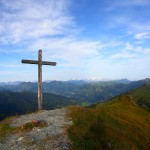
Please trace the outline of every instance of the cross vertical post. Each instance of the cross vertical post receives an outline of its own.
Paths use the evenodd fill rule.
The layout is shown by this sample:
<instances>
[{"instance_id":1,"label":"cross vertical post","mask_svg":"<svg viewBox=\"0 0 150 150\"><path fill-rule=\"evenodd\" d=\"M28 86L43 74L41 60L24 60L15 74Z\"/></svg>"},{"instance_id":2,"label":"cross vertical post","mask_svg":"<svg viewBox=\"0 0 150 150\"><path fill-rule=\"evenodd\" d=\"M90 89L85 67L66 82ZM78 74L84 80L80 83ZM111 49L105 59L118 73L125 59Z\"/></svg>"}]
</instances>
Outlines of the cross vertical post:
<instances>
[{"instance_id":1,"label":"cross vertical post","mask_svg":"<svg viewBox=\"0 0 150 150\"><path fill-rule=\"evenodd\" d=\"M38 109L39 111L42 110L42 50L39 50L38 53Z\"/></svg>"}]
</instances>

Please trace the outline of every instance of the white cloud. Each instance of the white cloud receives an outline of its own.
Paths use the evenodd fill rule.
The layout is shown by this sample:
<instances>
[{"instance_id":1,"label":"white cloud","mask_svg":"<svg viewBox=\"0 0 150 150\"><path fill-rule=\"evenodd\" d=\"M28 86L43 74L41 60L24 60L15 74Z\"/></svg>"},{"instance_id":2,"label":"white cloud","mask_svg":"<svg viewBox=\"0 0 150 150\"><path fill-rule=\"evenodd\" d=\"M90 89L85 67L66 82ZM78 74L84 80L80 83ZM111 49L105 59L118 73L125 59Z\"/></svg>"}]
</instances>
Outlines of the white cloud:
<instances>
[{"instance_id":1,"label":"white cloud","mask_svg":"<svg viewBox=\"0 0 150 150\"><path fill-rule=\"evenodd\" d=\"M114 52L113 54L109 55L109 58L114 59L125 59L127 61L137 58L138 58L142 55L150 54L150 49L145 47L139 46L139 45L137 46L136 44L132 44L129 42L122 42L122 44L120 48L118 49L116 53Z\"/></svg>"},{"instance_id":2,"label":"white cloud","mask_svg":"<svg viewBox=\"0 0 150 150\"><path fill-rule=\"evenodd\" d=\"M125 51L115 54L114 53L111 57L110 55L110 58L117 59L123 59L121 58L125 59L127 59L131 58L129 59L134 58L138 56L135 54L130 53Z\"/></svg>"},{"instance_id":3,"label":"white cloud","mask_svg":"<svg viewBox=\"0 0 150 150\"><path fill-rule=\"evenodd\" d=\"M123 45L125 45L124 50L125 51L129 51L134 53L135 54L139 54L139 55L143 54L147 54L150 53L150 48L146 48L141 46L134 45L128 42Z\"/></svg>"},{"instance_id":4,"label":"white cloud","mask_svg":"<svg viewBox=\"0 0 150 150\"><path fill-rule=\"evenodd\" d=\"M150 48L145 48L144 50L144 54L150 54Z\"/></svg>"},{"instance_id":5,"label":"white cloud","mask_svg":"<svg viewBox=\"0 0 150 150\"><path fill-rule=\"evenodd\" d=\"M136 53L142 53L143 52L142 49L144 50L145 49L139 46L136 46L128 42L127 42L125 43L124 44L125 48L124 46L124 51L128 51Z\"/></svg>"},{"instance_id":6,"label":"white cloud","mask_svg":"<svg viewBox=\"0 0 150 150\"><path fill-rule=\"evenodd\" d=\"M141 79L146 77L150 77L150 73L145 71L145 70L150 69L150 57L149 55L142 57L133 57L129 59L126 59L125 57L129 58L128 57L128 54L124 54L126 55L124 58L127 61L119 61L119 62L114 59L110 58L104 59L99 59L99 58L89 62L87 70L88 70L87 75L92 76L94 73L94 76L105 78L117 79L120 78L127 78L131 80ZM123 59L120 57L118 54L119 58ZM130 54L129 57L131 57Z\"/></svg>"},{"instance_id":7,"label":"white cloud","mask_svg":"<svg viewBox=\"0 0 150 150\"><path fill-rule=\"evenodd\" d=\"M126 23L128 27L128 29L127 29L129 33L133 38L134 39L138 42L141 41L146 41L144 40L150 39L150 22L148 21L143 22L139 23L135 21L131 22L130 24L130 22L126 22Z\"/></svg>"},{"instance_id":8,"label":"white cloud","mask_svg":"<svg viewBox=\"0 0 150 150\"><path fill-rule=\"evenodd\" d=\"M10 50L0 49L0 53L9 54L10 52ZM21 50L14 50L16 49L12 50L11 48L11 53L16 53L14 54L18 53L22 53L24 51L20 49Z\"/></svg>"},{"instance_id":9,"label":"white cloud","mask_svg":"<svg viewBox=\"0 0 150 150\"><path fill-rule=\"evenodd\" d=\"M100 51L106 46L104 44L98 41L92 41L80 40L80 41L74 38L68 37L64 37L66 38L62 38L44 39L40 39L36 41L28 48L31 50L36 50L40 48L38 47L42 47L44 52L46 56L42 56L46 59L50 56L52 58L63 61L65 64L62 65L71 64L68 66L75 66L79 65L84 64L85 60L88 59L95 59L93 58L100 55Z\"/></svg>"},{"instance_id":10,"label":"white cloud","mask_svg":"<svg viewBox=\"0 0 150 150\"><path fill-rule=\"evenodd\" d=\"M63 35L69 30L70 32L72 31L68 28L74 28L74 22L72 17L67 13L68 1L69 0L54 1L56 0L47 0L43 1L37 0L38 1L32 0L28 1L22 0L18 1L16 0L10 1L4 0L0 2L3 6L2 8L0 18L1 16L0 25L0 42L7 43L17 43L23 41L23 40L36 39L40 37L46 36Z\"/></svg>"},{"instance_id":11,"label":"white cloud","mask_svg":"<svg viewBox=\"0 0 150 150\"><path fill-rule=\"evenodd\" d=\"M141 40L148 39L150 38L150 32L141 32L136 34L135 35L135 39Z\"/></svg>"}]
</instances>

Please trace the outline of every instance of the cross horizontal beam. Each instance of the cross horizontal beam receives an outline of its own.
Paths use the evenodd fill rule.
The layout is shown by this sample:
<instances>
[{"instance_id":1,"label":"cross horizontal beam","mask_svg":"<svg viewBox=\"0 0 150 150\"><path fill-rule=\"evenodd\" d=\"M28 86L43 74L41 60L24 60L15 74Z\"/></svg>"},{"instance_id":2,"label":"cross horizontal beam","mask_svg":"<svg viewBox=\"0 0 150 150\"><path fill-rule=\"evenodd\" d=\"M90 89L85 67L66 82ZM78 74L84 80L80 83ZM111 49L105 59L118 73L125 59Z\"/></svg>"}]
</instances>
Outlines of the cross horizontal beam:
<instances>
[{"instance_id":1,"label":"cross horizontal beam","mask_svg":"<svg viewBox=\"0 0 150 150\"><path fill-rule=\"evenodd\" d=\"M24 59L20 62L28 64L39 64L39 61L33 60L26 60ZM52 62L42 61L42 65L47 65L56 66L56 62Z\"/></svg>"}]
</instances>

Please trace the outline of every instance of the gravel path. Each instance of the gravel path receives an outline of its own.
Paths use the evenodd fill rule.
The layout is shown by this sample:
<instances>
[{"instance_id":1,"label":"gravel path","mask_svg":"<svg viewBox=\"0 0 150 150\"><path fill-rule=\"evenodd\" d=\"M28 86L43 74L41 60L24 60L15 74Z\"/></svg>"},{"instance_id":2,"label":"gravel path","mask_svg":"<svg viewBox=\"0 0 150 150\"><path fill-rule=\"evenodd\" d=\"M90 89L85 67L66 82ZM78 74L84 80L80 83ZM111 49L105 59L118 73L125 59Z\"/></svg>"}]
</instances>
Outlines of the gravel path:
<instances>
[{"instance_id":1,"label":"gravel path","mask_svg":"<svg viewBox=\"0 0 150 150\"><path fill-rule=\"evenodd\" d=\"M67 137L66 129L70 124L71 126L71 122L70 120L66 118L67 109L65 108L61 109L51 110L47 111L45 110L41 112L27 115L23 115L15 119L13 119L10 125L13 127L19 127L35 119L38 120L43 120L47 122L48 124L48 126L43 128L37 128L37 127L28 132L20 133L16 134L12 134L6 137L6 139L4 143L0 143L0 150L68 150L69 148L69 141Z\"/></svg>"}]
</instances>

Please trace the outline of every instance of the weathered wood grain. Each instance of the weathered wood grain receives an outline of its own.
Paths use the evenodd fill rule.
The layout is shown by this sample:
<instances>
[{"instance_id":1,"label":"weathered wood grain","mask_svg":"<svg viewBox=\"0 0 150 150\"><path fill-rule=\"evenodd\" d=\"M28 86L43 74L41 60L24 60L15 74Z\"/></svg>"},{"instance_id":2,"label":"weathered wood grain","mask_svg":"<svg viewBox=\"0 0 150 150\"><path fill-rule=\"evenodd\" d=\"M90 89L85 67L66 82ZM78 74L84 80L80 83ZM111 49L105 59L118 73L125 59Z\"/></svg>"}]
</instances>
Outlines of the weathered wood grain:
<instances>
[{"instance_id":1,"label":"weathered wood grain","mask_svg":"<svg viewBox=\"0 0 150 150\"><path fill-rule=\"evenodd\" d=\"M39 111L42 110L42 50L39 50L38 53L38 109Z\"/></svg>"},{"instance_id":2,"label":"weathered wood grain","mask_svg":"<svg viewBox=\"0 0 150 150\"><path fill-rule=\"evenodd\" d=\"M26 60L24 59L20 62L27 64L38 64L39 62L40 61L32 60ZM42 61L42 65L47 65L56 66L56 62L54 62Z\"/></svg>"}]
</instances>

